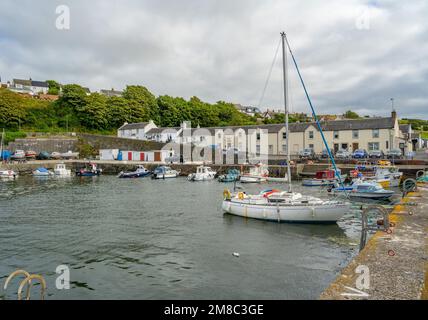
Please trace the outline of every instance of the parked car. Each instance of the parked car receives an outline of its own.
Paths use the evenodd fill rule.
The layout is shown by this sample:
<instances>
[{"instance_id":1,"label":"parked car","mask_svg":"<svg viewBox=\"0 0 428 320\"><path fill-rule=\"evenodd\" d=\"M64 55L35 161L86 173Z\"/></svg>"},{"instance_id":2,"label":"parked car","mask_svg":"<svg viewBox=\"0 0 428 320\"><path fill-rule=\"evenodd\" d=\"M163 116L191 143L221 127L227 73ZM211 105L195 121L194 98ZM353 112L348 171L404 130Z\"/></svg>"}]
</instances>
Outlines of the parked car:
<instances>
[{"instance_id":1,"label":"parked car","mask_svg":"<svg viewBox=\"0 0 428 320\"><path fill-rule=\"evenodd\" d=\"M400 159L402 156L402 151L399 149L391 149L386 152L386 155L388 159Z\"/></svg>"},{"instance_id":2,"label":"parked car","mask_svg":"<svg viewBox=\"0 0 428 320\"><path fill-rule=\"evenodd\" d=\"M351 157L352 156L350 152L344 149L341 149L336 152L335 157L338 159L350 159Z\"/></svg>"},{"instance_id":3,"label":"parked car","mask_svg":"<svg viewBox=\"0 0 428 320\"><path fill-rule=\"evenodd\" d=\"M354 151L352 157L355 159L363 159L368 158L368 154L366 150L364 149L358 149Z\"/></svg>"},{"instance_id":4,"label":"parked car","mask_svg":"<svg viewBox=\"0 0 428 320\"><path fill-rule=\"evenodd\" d=\"M313 149L311 148L305 148L299 152L299 158L311 159L315 158L315 154Z\"/></svg>"},{"instance_id":5,"label":"parked car","mask_svg":"<svg viewBox=\"0 0 428 320\"><path fill-rule=\"evenodd\" d=\"M329 155L327 149L323 149L321 153L320 157L324 159L329 157Z\"/></svg>"},{"instance_id":6,"label":"parked car","mask_svg":"<svg viewBox=\"0 0 428 320\"><path fill-rule=\"evenodd\" d=\"M379 150L371 150L370 152L369 150L368 156L369 154L369 158L376 159L380 159L384 158L384 154L383 151Z\"/></svg>"}]
</instances>

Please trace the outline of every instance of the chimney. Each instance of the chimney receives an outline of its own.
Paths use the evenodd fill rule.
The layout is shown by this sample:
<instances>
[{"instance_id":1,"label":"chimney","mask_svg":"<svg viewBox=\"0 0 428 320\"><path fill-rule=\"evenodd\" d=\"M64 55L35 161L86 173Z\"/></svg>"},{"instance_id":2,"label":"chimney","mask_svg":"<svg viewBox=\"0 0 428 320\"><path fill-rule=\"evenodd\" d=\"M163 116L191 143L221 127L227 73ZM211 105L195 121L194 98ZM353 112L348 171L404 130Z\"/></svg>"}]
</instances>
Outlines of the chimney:
<instances>
[{"instance_id":1,"label":"chimney","mask_svg":"<svg viewBox=\"0 0 428 320\"><path fill-rule=\"evenodd\" d=\"M397 119L397 113L395 109L391 112L391 116L394 120Z\"/></svg>"}]
</instances>

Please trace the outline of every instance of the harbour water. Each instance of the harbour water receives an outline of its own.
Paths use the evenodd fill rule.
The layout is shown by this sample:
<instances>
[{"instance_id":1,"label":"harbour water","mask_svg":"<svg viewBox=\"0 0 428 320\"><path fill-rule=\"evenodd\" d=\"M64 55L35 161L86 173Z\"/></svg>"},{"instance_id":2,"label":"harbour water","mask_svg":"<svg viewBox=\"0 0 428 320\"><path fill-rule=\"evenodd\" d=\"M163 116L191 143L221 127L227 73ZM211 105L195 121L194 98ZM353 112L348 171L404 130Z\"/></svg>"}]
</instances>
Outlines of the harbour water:
<instances>
[{"instance_id":1,"label":"harbour water","mask_svg":"<svg viewBox=\"0 0 428 320\"><path fill-rule=\"evenodd\" d=\"M233 188L233 184L223 184L216 181L192 183L183 178L160 181L147 178L131 180L107 176L93 178L39 179L28 176L12 181L0 181L0 283L17 268L44 275L47 282L47 299L316 299L321 293L358 251L360 225L358 211L355 210L336 225L315 225L281 224L246 219L223 214L221 210L222 193L225 187ZM67 265L70 269L71 289L58 291L55 286L57 265ZM15 279L7 291L0 291L0 299L15 299L19 281ZM255 192L270 186L281 188L278 184L245 186L245 190ZM325 197L318 189L305 188L305 193ZM31 297L36 297L39 287L35 286ZM296 181L295 190L301 192L302 188ZM233 256L238 251L239 257Z\"/></svg>"}]
</instances>

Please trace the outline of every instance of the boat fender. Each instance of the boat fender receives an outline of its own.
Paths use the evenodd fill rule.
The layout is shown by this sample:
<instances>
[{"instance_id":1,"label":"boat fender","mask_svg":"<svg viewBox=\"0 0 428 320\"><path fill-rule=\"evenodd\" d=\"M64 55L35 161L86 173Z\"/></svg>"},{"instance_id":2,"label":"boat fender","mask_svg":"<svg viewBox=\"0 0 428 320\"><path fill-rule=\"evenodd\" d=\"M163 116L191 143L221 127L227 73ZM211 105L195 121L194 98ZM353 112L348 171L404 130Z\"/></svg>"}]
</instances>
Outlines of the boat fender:
<instances>
[{"instance_id":1,"label":"boat fender","mask_svg":"<svg viewBox=\"0 0 428 320\"><path fill-rule=\"evenodd\" d=\"M238 199L243 200L244 198L244 193L243 192L239 192L238 195Z\"/></svg>"},{"instance_id":2,"label":"boat fender","mask_svg":"<svg viewBox=\"0 0 428 320\"><path fill-rule=\"evenodd\" d=\"M224 199L230 200L231 198L231 192L227 189L226 188L223 192L223 195Z\"/></svg>"}]
</instances>

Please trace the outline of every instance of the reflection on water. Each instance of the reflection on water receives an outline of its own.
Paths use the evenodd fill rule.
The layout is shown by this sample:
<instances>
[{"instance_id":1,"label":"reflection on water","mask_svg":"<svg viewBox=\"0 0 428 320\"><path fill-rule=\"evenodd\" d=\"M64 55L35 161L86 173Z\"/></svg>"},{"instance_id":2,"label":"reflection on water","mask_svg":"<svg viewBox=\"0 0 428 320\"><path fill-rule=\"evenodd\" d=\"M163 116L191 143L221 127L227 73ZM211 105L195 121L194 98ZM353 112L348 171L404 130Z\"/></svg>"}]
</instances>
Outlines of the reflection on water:
<instances>
[{"instance_id":1,"label":"reflection on water","mask_svg":"<svg viewBox=\"0 0 428 320\"><path fill-rule=\"evenodd\" d=\"M35 179L31 177L20 177L14 181L0 181L0 279L4 279L15 269L22 268L33 273L43 274L48 281L48 299L180 299L315 299L358 250L360 221L358 204L351 213L336 225L315 225L281 224L240 218L222 213L221 204L223 189L234 185L215 182L191 183L184 178L161 181L148 179L122 180L111 175L92 178L61 178ZM55 290L55 268L61 264L69 265L71 273L71 290ZM266 187L280 188L281 184L243 186L247 192L257 192ZM310 193L316 196L328 197L317 189L305 189L296 183L294 191ZM15 284L1 298L16 299ZM232 252L240 252L239 258L233 256Z\"/></svg>"}]
</instances>

